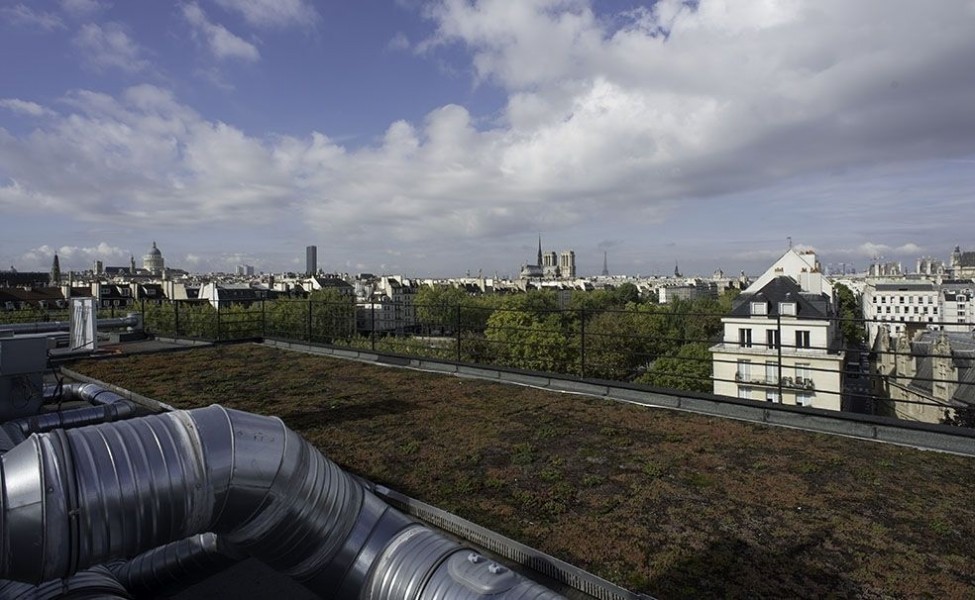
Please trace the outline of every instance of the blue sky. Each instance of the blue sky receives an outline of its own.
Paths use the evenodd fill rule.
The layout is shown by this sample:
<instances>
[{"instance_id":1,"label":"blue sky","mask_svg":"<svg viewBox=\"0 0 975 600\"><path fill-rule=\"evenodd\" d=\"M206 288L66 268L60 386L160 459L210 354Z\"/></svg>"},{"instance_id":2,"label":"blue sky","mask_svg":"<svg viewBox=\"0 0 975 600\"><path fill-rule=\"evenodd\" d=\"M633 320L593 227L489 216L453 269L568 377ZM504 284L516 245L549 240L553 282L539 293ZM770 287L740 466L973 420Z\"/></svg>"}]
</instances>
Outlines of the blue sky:
<instances>
[{"instance_id":1,"label":"blue sky","mask_svg":"<svg viewBox=\"0 0 975 600\"><path fill-rule=\"evenodd\" d=\"M575 249L581 273L598 274L605 250L614 273L669 273L677 260L685 273L760 271L794 242L818 250L824 263L866 265L874 256L912 264L922 254L945 258L955 245L975 250L975 35L975 1L923 3L894 0L723 0L680 1L486 0L315 2L304 0L199 0L192 2L0 1L0 253L2 268L47 269L56 250L66 268L87 269L95 258L117 265L142 256L155 239L171 267L230 271L240 262L268 272L301 268L306 244L318 244L320 262L327 270L432 276L476 273L512 275L533 256L539 232L547 250Z\"/></svg>"}]
</instances>

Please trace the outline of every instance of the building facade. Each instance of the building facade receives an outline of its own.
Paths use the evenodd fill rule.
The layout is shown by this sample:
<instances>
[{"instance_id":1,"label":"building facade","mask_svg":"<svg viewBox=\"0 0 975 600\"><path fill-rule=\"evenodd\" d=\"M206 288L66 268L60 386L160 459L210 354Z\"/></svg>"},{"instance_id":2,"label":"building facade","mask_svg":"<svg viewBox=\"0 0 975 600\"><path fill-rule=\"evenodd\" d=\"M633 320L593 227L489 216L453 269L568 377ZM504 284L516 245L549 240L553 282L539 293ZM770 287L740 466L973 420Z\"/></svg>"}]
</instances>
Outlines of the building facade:
<instances>
[{"instance_id":1,"label":"building facade","mask_svg":"<svg viewBox=\"0 0 975 600\"><path fill-rule=\"evenodd\" d=\"M841 378L842 356L838 344L830 297L823 293L807 293L792 277L780 276L770 280L760 289L740 296L730 314L723 319L723 340L711 348L713 363L713 392L718 395L834 410L841 410Z\"/></svg>"},{"instance_id":2,"label":"building facade","mask_svg":"<svg viewBox=\"0 0 975 600\"><path fill-rule=\"evenodd\" d=\"M543 253L541 239L539 236L537 256L535 264L526 264L521 267L518 277L523 280L542 279L572 279L576 278L575 254L573 250L565 250L560 253L553 251Z\"/></svg>"},{"instance_id":3,"label":"building facade","mask_svg":"<svg viewBox=\"0 0 975 600\"><path fill-rule=\"evenodd\" d=\"M958 333L970 333L975 330L975 287L966 287L959 289L953 289L945 288L941 290L940 297L942 329L947 332Z\"/></svg>"},{"instance_id":4,"label":"building facade","mask_svg":"<svg viewBox=\"0 0 975 600\"><path fill-rule=\"evenodd\" d=\"M157 246L155 241L153 241L152 246L147 254L143 256L143 269L149 274L153 276L162 276L165 270L165 265L163 256Z\"/></svg>"},{"instance_id":5,"label":"building facade","mask_svg":"<svg viewBox=\"0 0 975 600\"><path fill-rule=\"evenodd\" d=\"M889 326L882 326L872 349L877 358L872 370L873 394L885 399L880 405L883 413L902 419L930 423L939 423L960 407L975 405L975 343L970 334L935 331L919 331L911 339L907 335L891 336Z\"/></svg>"},{"instance_id":6,"label":"building facade","mask_svg":"<svg viewBox=\"0 0 975 600\"><path fill-rule=\"evenodd\" d=\"M940 302L940 294L934 283L927 281L900 280L891 282L869 282L864 288L862 299L863 313L870 343L874 341L881 326L888 326L891 335L898 336L909 330L935 329L939 328L943 316L939 306Z\"/></svg>"},{"instance_id":7,"label":"building facade","mask_svg":"<svg viewBox=\"0 0 975 600\"><path fill-rule=\"evenodd\" d=\"M965 252L961 251L960 247L956 246L951 256L949 269L953 279L970 279L975 278L975 252L967 251Z\"/></svg>"}]
</instances>

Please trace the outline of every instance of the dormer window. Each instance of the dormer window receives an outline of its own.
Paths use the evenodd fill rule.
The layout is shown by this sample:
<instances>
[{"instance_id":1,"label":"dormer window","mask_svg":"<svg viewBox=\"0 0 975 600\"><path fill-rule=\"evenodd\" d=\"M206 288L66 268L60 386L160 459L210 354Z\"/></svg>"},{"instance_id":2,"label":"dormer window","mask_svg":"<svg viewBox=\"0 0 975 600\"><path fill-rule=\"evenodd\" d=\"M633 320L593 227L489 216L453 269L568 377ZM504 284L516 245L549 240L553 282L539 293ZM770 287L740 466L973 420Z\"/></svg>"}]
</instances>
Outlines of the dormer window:
<instances>
[{"instance_id":1,"label":"dormer window","mask_svg":"<svg viewBox=\"0 0 975 600\"><path fill-rule=\"evenodd\" d=\"M796 316L797 310L797 306L795 302L780 302L778 306L780 315L785 316Z\"/></svg>"},{"instance_id":2,"label":"dormer window","mask_svg":"<svg viewBox=\"0 0 975 600\"><path fill-rule=\"evenodd\" d=\"M751 309L750 314L754 316L766 316L768 313L768 306L766 302L751 302Z\"/></svg>"}]
</instances>

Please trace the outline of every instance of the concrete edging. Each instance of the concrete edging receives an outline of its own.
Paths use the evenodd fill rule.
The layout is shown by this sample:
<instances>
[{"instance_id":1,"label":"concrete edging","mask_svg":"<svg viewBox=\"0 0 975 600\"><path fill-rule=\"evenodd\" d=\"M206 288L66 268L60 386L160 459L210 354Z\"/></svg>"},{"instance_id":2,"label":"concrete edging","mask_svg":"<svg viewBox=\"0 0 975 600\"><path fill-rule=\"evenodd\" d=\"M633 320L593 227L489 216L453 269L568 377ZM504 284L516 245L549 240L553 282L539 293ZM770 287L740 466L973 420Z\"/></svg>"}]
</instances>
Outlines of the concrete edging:
<instances>
[{"instance_id":1,"label":"concrete edging","mask_svg":"<svg viewBox=\"0 0 975 600\"><path fill-rule=\"evenodd\" d=\"M400 360L380 360L380 354L266 339L263 344L300 352L327 355L398 368L409 368L424 371L541 388L557 392L576 393L654 408L677 410L774 426L847 437L969 456L975 456L975 437L959 431L958 434L914 427L908 421L903 424L874 422L841 414L833 415L824 411L794 410L769 406L756 402L754 406L740 401L724 401L719 397L684 396L663 394L655 391L613 386L610 382L591 382L549 374L528 373L477 365L466 365L425 358L404 358Z\"/></svg>"},{"instance_id":2,"label":"concrete edging","mask_svg":"<svg viewBox=\"0 0 975 600\"><path fill-rule=\"evenodd\" d=\"M74 371L66 367L62 366L59 371L64 375L72 379L85 383L95 384L105 388L153 412L167 412L177 410L170 405L115 385L101 381Z\"/></svg>"}]
</instances>

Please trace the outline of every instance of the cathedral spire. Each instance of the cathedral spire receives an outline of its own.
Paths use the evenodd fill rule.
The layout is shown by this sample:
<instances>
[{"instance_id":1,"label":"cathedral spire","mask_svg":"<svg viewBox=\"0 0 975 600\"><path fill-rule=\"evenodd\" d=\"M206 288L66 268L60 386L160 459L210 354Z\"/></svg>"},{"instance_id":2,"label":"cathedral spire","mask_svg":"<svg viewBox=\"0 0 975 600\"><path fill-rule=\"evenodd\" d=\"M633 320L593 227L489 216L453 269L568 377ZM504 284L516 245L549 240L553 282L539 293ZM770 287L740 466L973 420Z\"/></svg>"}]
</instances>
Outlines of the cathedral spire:
<instances>
[{"instance_id":1,"label":"cathedral spire","mask_svg":"<svg viewBox=\"0 0 975 600\"><path fill-rule=\"evenodd\" d=\"M59 257L55 252L54 256L50 276L50 286L59 286L61 283L61 272L59 262Z\"/></svg>"},{"instance_id":2,"label":"cathedral spire","mask_svg":"<svg viewBox=\"0 0 975 600\"><path fill-rule=\"evenodd\" d=\"M540 268L543 263L543 257L542 250L541 237L539 233L538 245L537 260L537 264Z\"/></svg>"}]
</instances>

